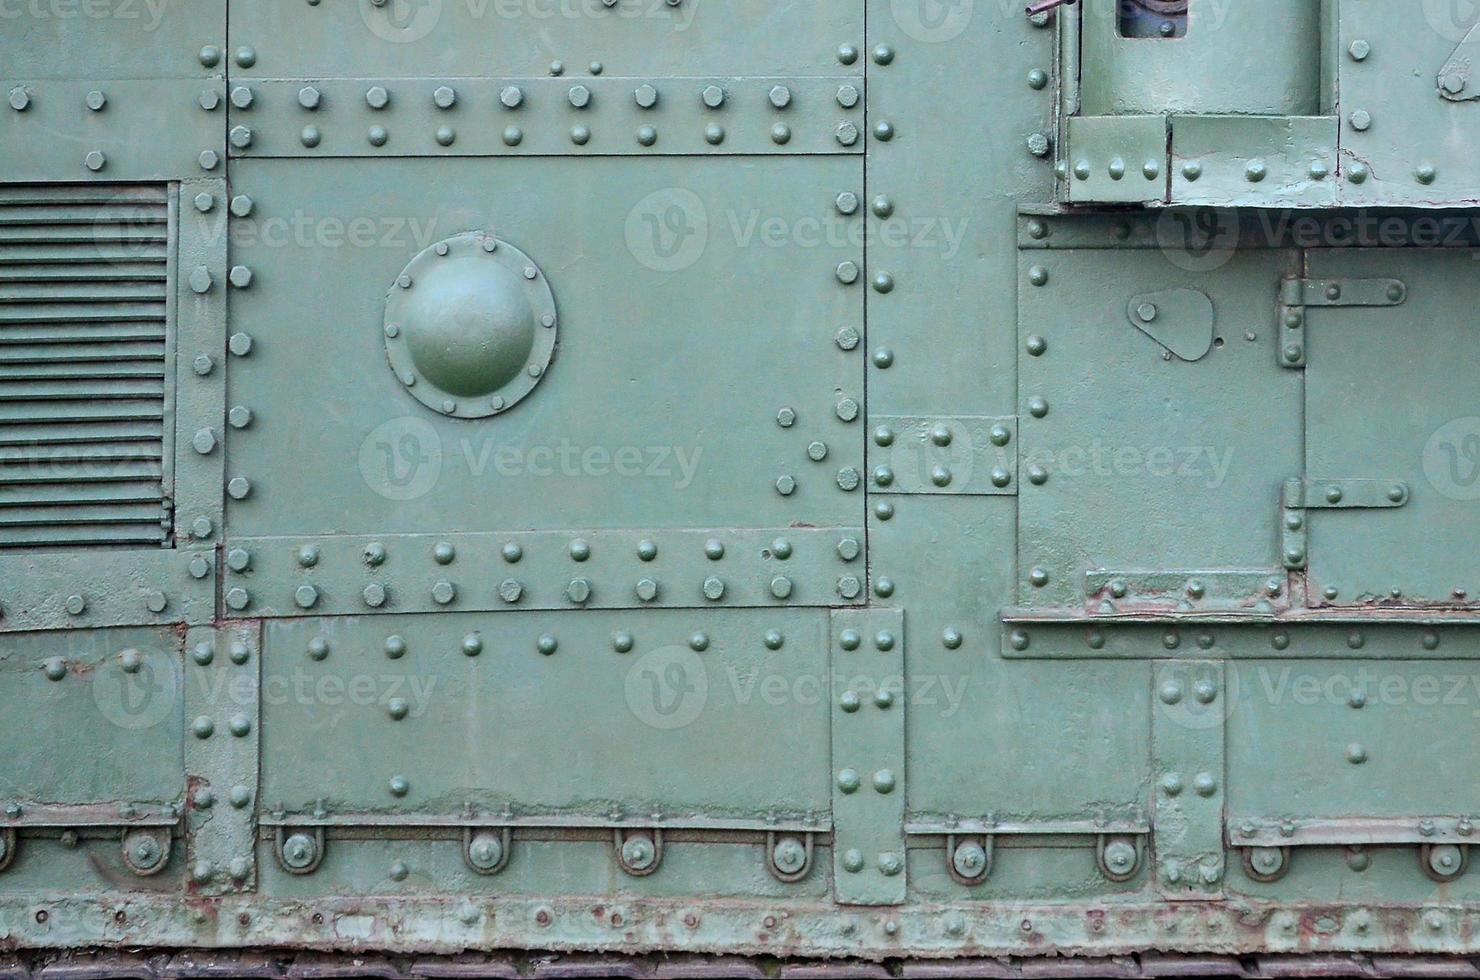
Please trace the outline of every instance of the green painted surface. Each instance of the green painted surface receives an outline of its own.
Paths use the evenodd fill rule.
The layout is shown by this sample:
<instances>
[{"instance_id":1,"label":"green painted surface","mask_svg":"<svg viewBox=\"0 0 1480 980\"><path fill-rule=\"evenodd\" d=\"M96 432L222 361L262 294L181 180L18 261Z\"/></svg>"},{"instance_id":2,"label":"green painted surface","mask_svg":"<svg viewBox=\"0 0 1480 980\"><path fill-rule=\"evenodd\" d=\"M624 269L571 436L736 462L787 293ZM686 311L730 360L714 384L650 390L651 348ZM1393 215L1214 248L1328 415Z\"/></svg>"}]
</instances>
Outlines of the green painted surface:
<instances>
[{"instance_id":1,"label":"green painted surface","mask_svg":"<svg viewBox=\"0 0 1480 980\"><path fill-rule=\"evenodd\" d=\"M1085 2L1036 19L988 2L309 2L30 5L0 14L0 890L0 946L261 946L440 951L503 947L881 957L1049 952L1475 951L1480 901L1467 859L1476 799L1480 409L1468 369L1480 190L1467 144L1474 19L1362 0Z\"/></svg>"}]
</instances>

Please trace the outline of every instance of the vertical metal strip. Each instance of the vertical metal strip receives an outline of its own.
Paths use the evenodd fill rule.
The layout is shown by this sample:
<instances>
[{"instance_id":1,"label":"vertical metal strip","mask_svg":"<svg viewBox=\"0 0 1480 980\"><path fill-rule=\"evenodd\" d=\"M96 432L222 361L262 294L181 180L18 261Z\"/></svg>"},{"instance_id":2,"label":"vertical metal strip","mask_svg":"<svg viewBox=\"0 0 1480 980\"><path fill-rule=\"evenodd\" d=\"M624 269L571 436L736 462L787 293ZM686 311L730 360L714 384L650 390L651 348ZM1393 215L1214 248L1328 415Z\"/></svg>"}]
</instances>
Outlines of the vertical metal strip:
<instances>
[{"instance_id":1,"label":"vertical metal strip","mask_svg":"<svg viewBox=\"0 0 1480 980\"><path fill-rule=\"evenodd\" d=\"M226 379L227 195L224 179L210 178L182 182L179 187L177 263L173 284L175 299L174 414L165 424L174 431L175 510L174 524L177 547L189 554L180 586L189 594L180 618L191 625L212 622L216 617L215 548L223 532Z\"/></svg>"},{"instance_id":2,"label":"vertical metal strip","mask_svg":"<svg viewBox=\"0 0 1480 980\"><path fill-rule=\"evenodd\" d=\"M196 894L216 895L250 891L255 888L255 818L259 765L260 623L241 620L219 630L201 626L187 631L184 672L185 690L185 757L187 788L187 838L188 872Z\"/></svg>"},{"instance_id":3,"label":"vertical metal strip","mask_svg":"<svg viewBox=\"0 0 1480 980\"><path fill-rule=\"evenodd\" d=\"M834 885L836 901L848 905L897 905L906 901L905 796L905 702L903 684L905 640L903 610L881 609L845 609L831 614L831 674L836 680L832 702L832 773Z\"/></svg>"},{"instance_id":4,"label":"vertical metal strip","mask_svg":"<svg viewBox=\"0 0 1480 980\"><path fill-rule=\"evenodd\" d=\"M1156 882L1163 896L1171 900L1221 899L1225 870L1224 830L1225 726L1230 701L1225 684L1225 664L1221 661L1175 661L1162 664L1152 674L1152 771L1154 780L1153 841Z\"/></svg>"}]
</instances>

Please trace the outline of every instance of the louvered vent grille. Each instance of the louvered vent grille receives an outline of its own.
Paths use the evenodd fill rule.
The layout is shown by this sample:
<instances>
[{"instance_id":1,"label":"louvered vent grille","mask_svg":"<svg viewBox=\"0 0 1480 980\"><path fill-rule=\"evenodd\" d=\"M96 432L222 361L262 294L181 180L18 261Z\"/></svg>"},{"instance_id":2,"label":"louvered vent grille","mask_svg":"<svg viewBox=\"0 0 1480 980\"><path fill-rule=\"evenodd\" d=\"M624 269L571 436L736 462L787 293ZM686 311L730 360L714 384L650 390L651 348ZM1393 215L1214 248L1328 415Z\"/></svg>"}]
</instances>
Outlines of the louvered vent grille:
<instances>
[{"instance_id":1,"label":"louvered vent grille","mask_svg":"<svg viewBox=\"0 0 1480 980\"><path fill-rule=\"evenodd\" d=\"M164 491L167 339L171 240L169 195L166 187L52 186L0 187L0 548L168 545L169 530Z\"/></svg>"}]
</instances>

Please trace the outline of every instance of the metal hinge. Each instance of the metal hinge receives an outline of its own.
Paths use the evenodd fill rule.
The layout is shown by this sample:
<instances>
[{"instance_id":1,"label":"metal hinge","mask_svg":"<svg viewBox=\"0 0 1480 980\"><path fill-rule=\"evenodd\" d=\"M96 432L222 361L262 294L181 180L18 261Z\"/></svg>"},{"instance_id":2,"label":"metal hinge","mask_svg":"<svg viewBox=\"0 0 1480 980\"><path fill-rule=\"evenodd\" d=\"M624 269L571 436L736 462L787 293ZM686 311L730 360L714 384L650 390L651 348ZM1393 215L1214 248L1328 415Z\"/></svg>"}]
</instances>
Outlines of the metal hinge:
<instances>
[{"instance_id":1,"label":"metal hinge","mask_svg":"<svg viewBox=\"0 0 1480 980\"><path fill-rule=\"evenodd\" d=\"M1306 307L1389 307L1401 305L1406 300L1407 288L1401 280L1386 278L1355 279L1347 278L1329 278L1317 279L1287 278L1282 281L1278 313L1281 341L1279 348L1280 363L1287 368L1300 368L1306 366Z\"/></svg>"},{"instance_id":2,"label":"metal hinge","mask_svg":"<svg viewBox=\"0 0 1480 980\"><path fill-rule=\"evenodd\" d=\"M1282 498L1281 528L1282 532L1282 561L1287 569L1298 570L1308 566L1306 510L1347 508L1354 509L1395 508L1404 506L1412 496L1409 486L1401 480L1371 479L1307 479L1292 478L1285 482Z\"/></svg>"}]
</instances>

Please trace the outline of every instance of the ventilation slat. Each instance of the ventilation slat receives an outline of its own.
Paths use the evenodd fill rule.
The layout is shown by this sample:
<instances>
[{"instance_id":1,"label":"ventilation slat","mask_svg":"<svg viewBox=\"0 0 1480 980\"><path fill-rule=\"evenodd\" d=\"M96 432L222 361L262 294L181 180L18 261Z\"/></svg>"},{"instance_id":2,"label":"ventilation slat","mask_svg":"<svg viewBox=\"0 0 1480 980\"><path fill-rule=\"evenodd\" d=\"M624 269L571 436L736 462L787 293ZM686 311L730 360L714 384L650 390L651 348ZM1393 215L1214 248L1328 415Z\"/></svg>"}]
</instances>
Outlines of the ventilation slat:
<instances>
[{"instance_id":1,"label":"ventilation slat","mask_svg":"<svg viewBox=\"0 0 1480 980\"><path fill-rule=\"evenodd\" d=\"M76 445L114 441L130 441L149 440L162 443L163 433L163 421L108 419L83 423L60 422L12 423L0 424L0 447L37 445L46 446Z\"/></svg>"},{"instance_id":2,"label":"ventilation slat","mask_svg":"<svg viewBox=\"0 0 1480 980\"><path fill-rule=\"evenodd\" d=\"M164 541L164 531L161 527L127 523L106 523L106 524L72 526L50 524L38 527L31 526L0 529L0 548L34 548L46 546L61 547L77 547L99 545L157 545Z\"/></svg>"},{"instance_id":3,"label":"ventilation slat","mask_svg":"<svg viewBox=\"0 0 1480 980\"><path fill-rule=\"evenodd\" d=\"M124 282L142 282L163 284L167 277L167 269L163 261L120 259L89 262L76 261L38 262L24 264L8 262L4 255L0 253L0 289L29 287L40 288L43 284L50 288L60 288L58 284Z\"/></svg>"},{"instance_id":4,"label":"ventilation slat","mask_svg":"<svg viewBox=\"0 0 1480 980\"><path fill-rule=\"evenodd\" d=\"M81 243L9 244L0 241L0 264L19 269L29 266L50 263L112 265L128 262L141 262L163 265L168 261L167 243L131 243L90 241Z\"/></svg>"},{"instance_id":5,"label":"ventilation slat","mask_svg":"<svg viewBox=\"0 0 1480 980\"><path fill-rule=\"evenodd\" d=\"M0 384L12 381L73 381L89 379L110 380L137 378L151 378L163 380L165 373L165 365L159 360L148 361L114 360L99 362L16 364L0 363Z\"/></svg>"},{"instance_id":6,"label":"ventilation slat","mask_svg":"<svg viewBox=\"0 0 1480 980\"><path fill-rule=\"evenodd\" d=\"M106 362L145 360L163 361L165 346L162 338L157 341L147 340L119 340L103 345L64 345L41 343L0 345L0 371L7 364L64 364L88 362Z\"/></svg>"},{"instance_id":7,"label":"ventilation slat","mask_svg":"<svg viewBox=\"0 0 1480 980\"><path fill-rule=\"evenodd\" d=\"M99 379L91 380L0 381L0 402L10 402L89 399L117 399L164 398L163 380L139 379ZM5 411L6 415L26 417L20 413Z\"/></svg>"},{"instance_id":8,"label":"ventilation slat","mask_svg":"<svg viewBox=\"0 0 1480 980\"><path fill-rule=\"evenodd\" d=\"M169 541L163 490L167 319L171 291L168 192L164 186L0 185L0 548L156 547Z\"/></svg>"},{"instance_id":9,"label":"ventilation slat","mask_svg":"<svg viewBox=\"0 0 1480 980\"><path fill-rule=\"evenodd\" d=\"M0 486L16 486L30 484L56 484L74 482L96 483L125 482L144 480L159 480L162 475L161 466L157 461L139 460L99 460L48 463L0 463Z\"/></svg>"},{"instance_id":10,"label":"ventilation slat","mask_svg":"<svg viewBox=\"0 0 1480 980\"><path fill-rule=\"evenodd\" d=\"M153 502L157 506L162 506L162 496L158 483L146 480L137 482L93 483L74 486L39 484L0 486L0 509L30 506L60 506L102 504L129 504Z\"/></svg>"},{"instance_id":11,"label":"ventilation slat","mask_svg":"<svg viewBox=\"0 0 1480 980\"><path fill-rule=\"evenodd\" d=\"M70 323L64 322L17 326L0 326L0 348L41 343L103 345L111 343L150 340L165 341L165 327L163 321L141 322L135 323Z\"/></svg>"}]
</instances>

